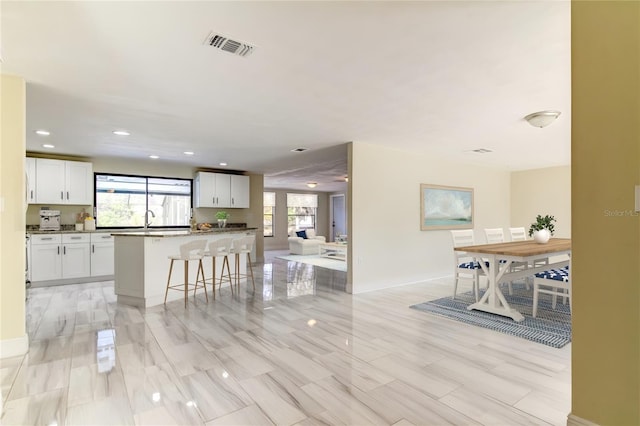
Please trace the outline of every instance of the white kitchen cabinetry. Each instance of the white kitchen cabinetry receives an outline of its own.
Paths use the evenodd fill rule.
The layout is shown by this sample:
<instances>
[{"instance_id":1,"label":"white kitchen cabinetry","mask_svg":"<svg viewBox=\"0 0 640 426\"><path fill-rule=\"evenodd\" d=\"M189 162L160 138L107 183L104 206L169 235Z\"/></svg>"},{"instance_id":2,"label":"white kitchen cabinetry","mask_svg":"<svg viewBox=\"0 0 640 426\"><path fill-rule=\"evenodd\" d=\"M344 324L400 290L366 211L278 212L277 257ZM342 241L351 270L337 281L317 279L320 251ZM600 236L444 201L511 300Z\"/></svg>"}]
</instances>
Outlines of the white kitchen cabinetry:
<instances>
[{"instance_id":1,"label":"white kitchen cabinetry","mask_svg":"<svg viewBox=\"0 0 640 426\"><path fill-rule=\"evenodd\" d=\"M26 183L26 200L28 204L36 203L36 163L35 158L31 157L25 157L25 169L27 182Z\"/></svg>"},{"instance_id":2,"label":"white kitchen cabinetry","mask_svg":"<svg viewBox=\"0 0 640 426\"><path fill-rule=\"evenodd\" d=\"M54 280L62 278L61 243L61 234L46 234L38 235L31 235L30 241L31 249L31 262L29 266L31 278L31 282Z\"/></svg>"},{"instance_id":3,"label":"white kitchen cabinetry","mask_svg":"<svg viewBox=\"0 0 640 426\"><path fill-rule=\"evenodd\" d=\"M231 175L231 207L236 208L250 208L250 177L243 175Z\"/></svg>"},{"instance_id":4,"label":"white kitchen cabinetry","mask_svg":"<svg viewBox=\"0 0 640 426\"><path fill-rule=\"evenodd\" d=\"M114 238L108 233L92 233L90 238L91 242L91 276L101 276L114 275Z\"/></svg>"},{"instance_id":5,"label":"white kitchen cabinetry","mask_svg":"<svg viewBox=\"0 0 640 426\"><path fill-rule=\"evenodd\" d=\"M93 172L91 163L37 158L35 161L36 183L35 187L36 191L35 202L39 204L60 204L93 205Z\"/></svg>"},{"instance_id":6,"label":"white kitchen cabinetry","mask_svg":"<svg viewBox=\"0 0 640 426\"><path fill-rule=\"evenodd\" d=\"M89 277L90 273L90 234L73 234L35 234L30 236L31 250L31 262L29 266L32 282Z\"/></svg>"},{"instance_id":7,"label":"white kitchen cabinetry","mask_svg":"<svg viewBox=\"0 0 640 426\"><path fill-rule=\"evenodd\" d=\"M198 172L195 179L194 190L195 207L236 208L249 208L249 176L224 174L207 172Z\"/></svg>"},{"instance_id":8,"label":"white kitchen cabinetry","mask_svg":"<svg viewBox=\"0 0 640 426\"><path fill-rule=\"evenodd\" d=\"M90 234L62 234L62 278L78 278L90 276Z\"/></svg>"}]
</instances>

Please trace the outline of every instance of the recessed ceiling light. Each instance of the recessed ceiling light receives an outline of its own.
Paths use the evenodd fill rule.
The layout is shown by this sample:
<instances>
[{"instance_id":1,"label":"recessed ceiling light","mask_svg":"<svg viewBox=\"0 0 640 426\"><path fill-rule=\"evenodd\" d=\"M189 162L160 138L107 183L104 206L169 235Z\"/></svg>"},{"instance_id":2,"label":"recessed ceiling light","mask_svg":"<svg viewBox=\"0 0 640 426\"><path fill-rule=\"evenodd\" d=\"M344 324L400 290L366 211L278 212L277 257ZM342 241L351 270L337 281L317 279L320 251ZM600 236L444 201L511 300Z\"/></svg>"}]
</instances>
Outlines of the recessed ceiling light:
<instances>
[{"instance_id":1,"label":"recessed ceiling light","mask_svg":"<svg viewBox=\"0 0 640 426\"><path fill-rule=\"evenodd\" d=\"M55 146L51 144L43 144L42 147L50 149L55 148Z\"/></svg>"},{"instance_id":2,"label":"recessed ceiling light","mask_svg":"<svg viewBox=\"0 0 640 426\"><path fill-rule=\"evenodd\" d=\"M308 182L306 185L310 188L315 188L317 185L317 183L315 182Z\"/></svg>"},{"instance_id":3,"label":"recessed ceiling light","mask_svg":"<svg viewBox=\"0 0 640 426\"><path fill-rule=\"evenodd\" d=\"M291 150L291 152L303 152L309 149L305 148L302 148L302 147L300 148L296 148Z\"/></svg>"},{"instance_id":4,"label":"recessed ceiling light","mask_svg":"<svg viewBox=\"0 0 640 426\"><path fill-rule=\"evenodd\" d=\"M194 155L194 152L192 151L184 151L183 153L186 155Z\"/></svg>"},{"instance_id":5,"label":"recessed ceiling light","mask_svg":"<svg viewBox=\"0 0 640 426\"><path fill-rule=\"evenodd\" d=\"M154 159L159 159L159 156L157 155L149 155L149 158Z\"/></svg>"},{"instance_id":6,"label":"recessed ceiling light","mask_svg":"<svg viewBox=\"0 0 640 426\"><path fill-rule=\"evenodd\" d=\"M42 136L49 136L50 134L50 132L46 130L36 130L35 133Z\"/></svg>"},{"instance_id":7,"label":"recessed ceiling light","mask_svg":"<svg viewBox=\"0 0 640 426\"><path fill-rule=\"evenodd\" d=\"M113 131L113 134L120 136L129 136L130 134L129 132L122 130L115 130L117 131Z\"/></svg>"},{"instance_id":8,"label":"recessed ceiling light","mask_svg":"<svg viewBox=\"0 0 640 426\"><path fill-rule=\"evenodd\" d=\"M220 162L219 165L222 166L227 166L227 163L225 162Z\"/></svg>"},{"instance_id":9,"label":"recessed ceiling light","mask_svg":"<svg viewBox=\"0 0 640 426\"><path fill-rule=\"evenodd\" d=\"M476 149L472 150L473 152L482 154L487 153L493 152L491 150L482 148L478 148L480 149Z\"/></svg>"}]
</instances>

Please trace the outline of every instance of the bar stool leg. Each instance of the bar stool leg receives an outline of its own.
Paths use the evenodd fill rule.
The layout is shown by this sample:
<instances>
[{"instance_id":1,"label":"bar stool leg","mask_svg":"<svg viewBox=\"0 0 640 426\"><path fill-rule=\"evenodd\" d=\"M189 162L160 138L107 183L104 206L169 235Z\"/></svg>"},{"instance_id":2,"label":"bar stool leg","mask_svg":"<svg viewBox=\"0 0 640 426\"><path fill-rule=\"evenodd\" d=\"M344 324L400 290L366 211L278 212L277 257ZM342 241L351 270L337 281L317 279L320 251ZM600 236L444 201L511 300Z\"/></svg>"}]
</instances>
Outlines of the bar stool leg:
<instances>
[{"instance_id":1,"label":"bar stool leg","mask_svg":"<svg viewBox=\"0 0 640 426\"><path fill-rule=\"evenodd\" d=\"M254 277L253 273L251 259L250 254L251 253L247 252L247 268L249 269L251 276L253 288L254 293L255 291L255 284Z\"/></svg>"},{"instance_id":2,"label":"bar stool leg","mask_svg":"<svg viewBox=\"0 0 640 426\"><path fill-rule=\"evenodd\" d=\"M202 276L202 283L204 290L206 302L208 303L208 294L206 290L206 280L202 263L201 259L200 258L198 265L197 271L197 275L194 288L194 303L195 301L198 283L200 282L200 276ZM215 299L215 294L214 297Z\"/></svg>"},{"instance_id":3,"label":"bar stool leg","mask_svg":"<svg viewBox=\"0 0 640 426\"><path fill-rule=\"evenodd\" d=\"M216 279L216 257L213 252L212 255L212 279L213 295L214 301L216 298L216 293L215 289Z\"/></svg>"},{"instance_id":4,"label":"bar stool leg","mask_svg":"<svg viewBox=\"0 0 640 426\"><path fill-rule=\"evenodd\" d=\"M225 264L226 265L230 287L233 296L234 292L233 283L230 272L230 266L228 258L228 256L225 256L223 260L223 264L221 272L220 281L220 290L223 279L224 273Z\"/></svg>"},{"instance_id":5,"label":"bar stool leg","mask_svg":"<svg viewBox=\"0 0 640 426\"><path fill-rule=\"evenodd\" d=\"M169 274L168 275L167 286L165 292L164 304L166 305L166 301L167 299L170 282L172 272L173 264L173 259L171 259L170 266Z\"/></svg>"},{"instance_id":6,"label":"bar stool leg","mask_svg":"<svg viewBox=\"0 0 640 426\"><path fill-rule=\"evenodd\" d=\"M188 261L184 260L184 292L185 308L187 308L188 292Z\"/></svg>"}]
</instances>

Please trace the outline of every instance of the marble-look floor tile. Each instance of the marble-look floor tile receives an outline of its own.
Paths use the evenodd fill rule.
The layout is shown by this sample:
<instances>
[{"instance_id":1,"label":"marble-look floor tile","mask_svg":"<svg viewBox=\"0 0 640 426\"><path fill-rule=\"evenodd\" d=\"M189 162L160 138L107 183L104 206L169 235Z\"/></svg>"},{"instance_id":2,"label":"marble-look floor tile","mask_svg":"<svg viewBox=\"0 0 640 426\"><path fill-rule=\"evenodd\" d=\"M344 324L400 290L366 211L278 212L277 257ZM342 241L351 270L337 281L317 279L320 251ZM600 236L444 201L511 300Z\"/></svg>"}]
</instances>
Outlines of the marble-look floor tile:
<instances>
[{"instance_id":1,"label":"marble-look floor tile","mask_svg":"<svg viewBox=\"0 0 640 426\"><path fill-rule=\"evenodd\" d=\"M93 424L186 425L213 424L383 425L482 424L490 426L512 424L563 424L570 409L571 345L559 350L410 309L411 305L451 294L451 277L358 295L345 294L346 274L279 260L255 267L256 292L243 281L240 291L231 295L228 286L207 304L201 296L185 310L181 300L145 309L117 304L112 281L27 290L27 328L31 341L31 353L10 365L0 364L5 401L1 424ZM105 350L104 335L110 332L115 344L111 352Z\"/></svg>"},{"instance_id":2,"label":"marble-look floor tile","mask_svg":"<svg viewBox=\"0 0 640 426\"><path fill-rule=\"evenodd\" d=\"M543 425L547 424L539 418L534 417L523 411L519 410L486 395L467 388L460 388L441 398L440 402L465 415L477 422L484 425Z\"/></svg>"},{"instance_id":3,"label":"marble-look floor tile","mask_svg":"<svg viewBox=\"0 0 640 426\"><path fill-rule=\"evenodd\" d=\"M413 365L406 359L399 355L392 355L373 360L371 364L387 374L410 385L426 394L436 398L443 396L460 386L460 383L454 380L449 376L441 374L437 369L432 369L428 366L424 367L420 365Z\"/></svg>"},{"instance_id":4,"label":"marble-look floor tile","mask_svg":"<svg viewBox=\"0 0 640 426\"><path fill-rule=\"evenodd\" d=\"M4 406L0 419L0 424L5 425L61 425L65 424L67 414L66 393L66 389L56 389L51 391L48 391L25 397L8 401Z\"/></svg>"},{"instance_id":5,"label":"marble-look floor tile","mask_svg":"<svg viewBox=\"0 0 640 426\"><path fill-rule=\"evenodd\" d=\"M171 365L167 363L145 367L133 370L125 374L125 384L134 416L138 419L155 419L159 412L169 414L165 420L167 424L202 424L202 418L199 413L195 402L190 394L186 391ZM155 424L153 423L141 423L145 424Z\"/></svg>"},{"instance_id":6,"label":"marble-look floor tile","mask_svg":"<svg viewBox=\"0 0 640 426\"><path fill-rule=\"evenodd\" d=\"M181 382L186 391L197 405L197 408L205 421L211 420L231 413L254 403L237 381L229 373L224 370L218 368L205 371L201 371L187 376L181 377Z\"/></svg>"},{"instance_id":7,"label":"marble-look floor tile","mask_svg":"<svg viewBox=\"0 0 640 426\"><path fill-rule=\"evenodd\" d=\"M133 425L134 421L130 406L129 401L126 397L108 397L80 405L73 406L68 409L67 418L65 424L71 426L76 425L80 426L93 425L103 425L107 426L116 425Z\"/></svg>"},{"instance_id":8,"label":"marble-look floor tile","mask_svg":"<svg viewBox=\"0 0 640 426\"><path fill-rule=\"evenodd\" d=\"M127 397L122 371L118 366L113 366L93 364L72 368L70 374L70 379L68 393L68 406L72 406L84 404L106 398Z\"/></svg>"},{"instance_id":9,"label":"marble-look floor tile","mask_svg":"<svg viewBox=\"0 0 640 426\"><path fill-rule=\"evenodd\" d=\"M274 425L269 419L260 409L257 405L251 405L235 412L211 421L204 423L208 426L261 426Z\"/></svg>"},{"instance_id":10,"label":"marble-look floor tile","mask_svg":"<svg viewBox=\"0 0 640 426\"><path fill-rule=\"evenodd\" d=\"M27 358L23 363L17 375L8 397L9 400L18 399L57 389L66 388L68 385L71 360L68 358L54 361L30 365Z\"/></svg>"},{"instance_id":11,"label":"marble-look floor tile","mask_svg":"<svg viewBox=\"0 0 640 426\"><path fill-rule=\"evenodd\" d=\"M0 384L1 400L4 402L7 398L10 390L16 378L25 357L23 356L18 356L16 357L6 358L0 360Z\"/></svg>"}]
</instances>

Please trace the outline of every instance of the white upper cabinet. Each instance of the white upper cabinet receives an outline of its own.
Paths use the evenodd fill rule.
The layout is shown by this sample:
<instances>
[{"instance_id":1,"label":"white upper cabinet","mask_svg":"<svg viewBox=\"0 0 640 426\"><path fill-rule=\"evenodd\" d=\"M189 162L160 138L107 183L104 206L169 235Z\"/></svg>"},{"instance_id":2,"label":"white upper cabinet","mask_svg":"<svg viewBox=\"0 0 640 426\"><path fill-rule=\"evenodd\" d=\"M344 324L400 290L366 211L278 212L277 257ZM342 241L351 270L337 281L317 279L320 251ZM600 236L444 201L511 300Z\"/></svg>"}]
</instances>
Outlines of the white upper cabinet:
<instances>
[{"instance_id":1,"label":"white upper cabinet","mask_svg":"<svg viewBox=\"0 0 640 426\"><path fill-rule=\"evenodd\" d=\"M36 183L35 188L35 203L42 204L58 204L93 205L93 172L91 163L37 158L35 162Z\"/></svg>"},{"instance_id":2,"label":"white upper cabinet","mask_svg":"<svg viewBox=\"0 0 640 426\"><path fill-rule=\"evenodd\" d=\"M248 199L249 189L248 176L241 176L217 173L205 172L198 172L194 181L194 204L196 208L204 207L227 208L249 208ZM240 189L237 196L234 187ZM238 178L246 178L246 183L244 179L235 179Z\"/></svg>"},{"instance_id":3,"label":"white upper cabinet","mask_svg":"<svg viewBox=\"0 0 640 426\"><path fill-rule=\"evenodd\" d=\"M243 175L231 175L231 207L236 208L250 208L250 177Z\"/></svg>"},{"instance_id":4,"label":"white upper cabinet","mask_svg":"<svg viewBox=\"0 0 640 426\"><path fill-rule=\"evenodd\" d=\"M36 163L35 158L31 157L26 157L25 160L26 186L26 200L28 204L36 203Z\"/></svg>"}]
</instances>

